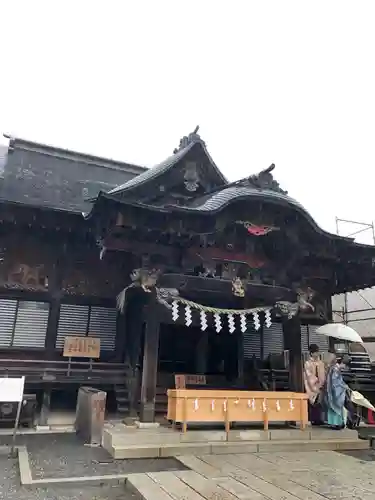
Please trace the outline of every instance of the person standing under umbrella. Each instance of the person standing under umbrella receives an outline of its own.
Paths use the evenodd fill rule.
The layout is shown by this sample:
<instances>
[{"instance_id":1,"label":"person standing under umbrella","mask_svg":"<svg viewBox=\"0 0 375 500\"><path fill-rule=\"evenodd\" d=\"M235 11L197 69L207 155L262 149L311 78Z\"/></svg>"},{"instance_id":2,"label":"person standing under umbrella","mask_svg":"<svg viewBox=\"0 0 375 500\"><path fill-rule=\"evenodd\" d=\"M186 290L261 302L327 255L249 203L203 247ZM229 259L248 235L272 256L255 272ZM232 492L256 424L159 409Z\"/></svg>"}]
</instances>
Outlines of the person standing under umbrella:
<instances>
[{"instance_id":1,"label":"person standing under umbrella","mask_svg":"<svg viewBox=\"0 0 375 500\"><path fill-rule=\"evenodd\" d=\"M328 369L326 382L324 390L324 403L327 413L327 422L329 426L334 429L340 429L344 428L346 424L345 411L345 405L350 389L344 381L342 374L342 369L346 367L349 363L351 359L345 355L342 357L337 356L336 361Z\"/></svg>"},{"instance_id":2,"label":"person standing under umbrella","mask_svg":"<svg viewBox=\"0 0 375 500\"><path fill-rule=\"evenodd\" d=\"M321 392L325 382L325 368L324 364L320 359L319 347L315 344L311 344L309 348L310 358L304 363L304 374L303 372L305 389L309 399L309 420L312 425L322 425L323 423L321 403Z\"/></svg>"}]
</instances>

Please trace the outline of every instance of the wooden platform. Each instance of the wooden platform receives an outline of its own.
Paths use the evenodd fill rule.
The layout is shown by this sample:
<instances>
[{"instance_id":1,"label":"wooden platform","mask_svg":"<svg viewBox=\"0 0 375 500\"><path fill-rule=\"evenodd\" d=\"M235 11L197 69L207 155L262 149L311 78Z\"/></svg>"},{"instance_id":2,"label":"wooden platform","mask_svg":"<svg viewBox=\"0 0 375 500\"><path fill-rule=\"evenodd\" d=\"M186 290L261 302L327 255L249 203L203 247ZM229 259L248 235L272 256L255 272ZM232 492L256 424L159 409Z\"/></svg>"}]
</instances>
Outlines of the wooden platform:
<instances>
[{"instance_id":1,"label":"wooden platform","mask_svg":"<svg viewBox=\"0 0 375 500\"><path fill-rule=\"evenodd\" d=\"M138 429L119 424L106 427L101 445L116 459L169 457L185 455L208 455L252 453L284 451L345 450L369 449L369 441L359 439L356 431L347 430L337 431L332 431L328 429L314 429L310 428L305 430L280 428L272 428L267 431L255 429L235 429L226 434L224 430L191 430L185 433L166 427L162 427L154 429Z\"/></svg>"},{"instance_id":2,"label":"wooden platform","mask_svg":"<svg viewBox=\"0 0 375 500\"><path fill-rule=\"evenodd\" d=\"M221 455L183 456L178 459L191 470L129 475L125 487L134 494L136 499L149 500L291 500L350 500L359 500L375 498L375 486L373 480L373 462L365 463L352 457L328 451L328 452L275 453L239 455L235 454Z\"/></svg>"}]
</instances>

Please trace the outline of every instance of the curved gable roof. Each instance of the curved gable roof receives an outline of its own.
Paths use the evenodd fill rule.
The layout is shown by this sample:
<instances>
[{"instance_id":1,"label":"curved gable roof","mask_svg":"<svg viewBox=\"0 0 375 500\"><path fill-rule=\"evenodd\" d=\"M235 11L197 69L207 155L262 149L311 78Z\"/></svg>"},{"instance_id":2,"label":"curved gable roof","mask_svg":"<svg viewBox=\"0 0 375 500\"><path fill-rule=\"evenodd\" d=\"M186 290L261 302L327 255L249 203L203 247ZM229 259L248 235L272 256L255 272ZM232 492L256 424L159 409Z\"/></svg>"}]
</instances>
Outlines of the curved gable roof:
<instances>
[{"instance_id":1,"label":"curved gable roof","mask_svg":"<svg viewBox=\"0 0 375 500\"><path fill-rule=\"evenodd\" d=\"M206 156L219 185L224 185L229 184L227 180L218 168L208 152L205 144L198 134L198 126L190 135L181 138L179 148L175 149L174 153L164 161L149 169L138 176L115 188L108 192L108 194L121 196L125 195L132 190L142 186L157 179L161 175L166 173L170 170L182 160L183 160L187 153L195 147L201 147L205 156Z\"/></svg>"}]
</instances>

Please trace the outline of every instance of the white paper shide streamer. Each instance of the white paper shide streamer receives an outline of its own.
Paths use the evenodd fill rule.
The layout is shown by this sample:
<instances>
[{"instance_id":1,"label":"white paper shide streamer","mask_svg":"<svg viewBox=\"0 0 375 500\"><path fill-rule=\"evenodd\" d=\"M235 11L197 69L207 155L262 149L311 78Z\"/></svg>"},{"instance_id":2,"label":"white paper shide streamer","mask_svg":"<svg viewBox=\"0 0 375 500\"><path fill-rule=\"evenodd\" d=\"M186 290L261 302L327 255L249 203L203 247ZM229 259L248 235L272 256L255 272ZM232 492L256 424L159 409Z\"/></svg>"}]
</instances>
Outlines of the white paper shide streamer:
<instances>
[{"instance_id":1,"label":"white paper shide streamer","mask_svg":"<svg viewBox=\"0 0 375 500\"><path fill-rule=\"evenodd\" d=\"M267 410L267 403L265 398L262 403L262 411L265 413Z\"/></svg>"},{"instance_id":2,"label":"white paper shide streamer","mask_svg":"<svg viewBox=\"0 0 375 500\"><path fill-rule=\"evenodd\" d=\"M235 320L233 314L228 313L227 315L228 321L228 328L230 333L232 334L235 330Z\"/></svg>"},{"instance_id":3,"label":"white paper shide streamer","mask_svg":"<svg viewBox=\"0 0 375 500\"><path fill-rule=\"evenodd\" d=\"M204 331L206 330L208 326L207 319L207 315L205 311L200 311L200 320L201 330Z\"/></svg>"},{"instance_id":4,"label":"white paper shide streamer","mask_svg":"<svg viewBox=\"0 0 375 500\"><path fill-rule=\"evenodd\" d=\"M240 328L242 333L245 333L247 329L247 324L246 315L244 314L240 314Z\"/></svg>"},{"instance_id":5,"label":"white paper shide streamer","mask_svg":"<svg viewBox=\"0 0 375 500\"><path fill-rule=\"evenodd\" d=\"M219 333L222 329L222 324L220 314L216 313L214 315L214 320L216 332Z\"/></svg>"},{"instance_id":6,"label":"white paper shide streamer","mask_svg":"<svg viewBox=\"0 0 375 500\"><path fill-rule=\"evenodd\" d=\"M253 318L254 326L255 330L259 330L261 326L260 321L259 314L258 312L254 312L253 314Z\"/></svg>"},{"instance_id":7,"label":"white paper shide streamer","mask_svg":"<svg viewBox=\"0 0 375 500\"><path fill-rule=\"evenodd\" d=\"M179 303L177 301L173 301L172 304L172 320L176 322L179 316Z\"/></svg>"},{"instance_id":8,"label":"white paper shide streamer","mask_svg":"<svg viewBox=\"0 0 375 500\"><path fill-rule=\"evenodd\" d=\"M188 305L186 305L185 308L185 322L186 326L190 326L192 323L192 311L190 306Z\"/></svg>"},{"instance_id":9,"label":"white paper shide streamer","mask_svg":"<svg viewBox=\"0 0 375 500\"><path fill-rule=\"evenodd\" d=\"M265 313L265 324L267 328L270 328L272 324L271 313L271 311L270 310L266 310Z\"/></svg>"}]
</instances>

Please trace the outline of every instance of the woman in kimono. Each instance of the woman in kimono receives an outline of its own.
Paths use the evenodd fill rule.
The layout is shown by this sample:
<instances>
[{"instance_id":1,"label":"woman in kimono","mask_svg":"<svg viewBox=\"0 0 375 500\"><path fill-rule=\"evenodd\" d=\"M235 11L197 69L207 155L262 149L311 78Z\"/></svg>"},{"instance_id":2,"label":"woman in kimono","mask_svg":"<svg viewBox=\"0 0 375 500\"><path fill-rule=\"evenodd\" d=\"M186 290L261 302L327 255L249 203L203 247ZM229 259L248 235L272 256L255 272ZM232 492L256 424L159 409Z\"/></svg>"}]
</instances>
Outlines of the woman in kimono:
<instances>
[{"instance_id":1,"label":"woman in kimono","mask_svg":"<svg viewBox=\"0 0 375 500\"><path fill-rule=\"evenodd\" d=\"M346 383L344 381L342 374L342 369L349 365L350 359L347 355L343 357L337 357L335 362L328 368L326 383L324 393L324 402L327 414L327 422L330 427L337 430L344 428L346 424L345 419L346 412L345 409L345 404L347 396L350 390Z\"/></svg>"},{"instance_id":2,"label":"woman in kimono","mask_svg":"<svg viewBox=\"0 0 375 500\"><path fill-rule=\"evenodd\" d=\"M309 348L310 358L304 363L304 380L305 390L309 399L309 420L312 425L322 425L323 423L321 403L321 392L325 382L325 368L324 364L320 359L319 347L315 344L311 344Z\"/></svg>"}]
</instances>

